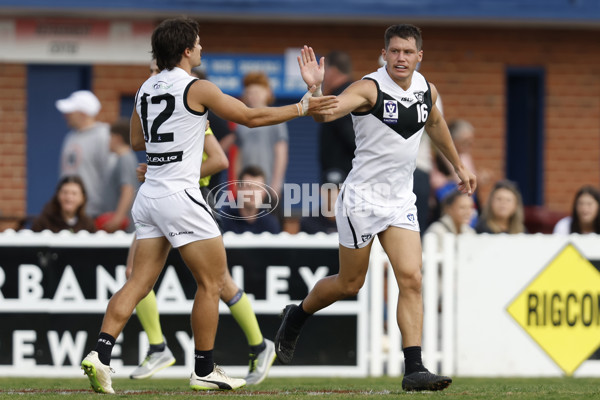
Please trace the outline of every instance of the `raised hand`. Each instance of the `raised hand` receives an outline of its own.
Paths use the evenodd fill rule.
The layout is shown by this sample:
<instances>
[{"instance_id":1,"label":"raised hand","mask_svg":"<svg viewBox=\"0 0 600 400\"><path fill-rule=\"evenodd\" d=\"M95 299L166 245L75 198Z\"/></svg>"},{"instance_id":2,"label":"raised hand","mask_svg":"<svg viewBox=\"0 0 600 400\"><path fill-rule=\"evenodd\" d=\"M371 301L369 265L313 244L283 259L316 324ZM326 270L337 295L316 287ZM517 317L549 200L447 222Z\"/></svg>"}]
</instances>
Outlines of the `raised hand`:
<instances>
[{"instance_id":1,"label":"raised hand","mask_svg":"<svg viewBox=\"0 0 600 400\"><path fill-rule=\"evenodd\" d=\"M301 52L301 56L298 57L298 62L302 77L309 88L313 86L320 87L324 79L325 65L325 58L321 56L320 62L317 62L315 54L312 48L305 45Z\"/></svg>"}]
</instances>

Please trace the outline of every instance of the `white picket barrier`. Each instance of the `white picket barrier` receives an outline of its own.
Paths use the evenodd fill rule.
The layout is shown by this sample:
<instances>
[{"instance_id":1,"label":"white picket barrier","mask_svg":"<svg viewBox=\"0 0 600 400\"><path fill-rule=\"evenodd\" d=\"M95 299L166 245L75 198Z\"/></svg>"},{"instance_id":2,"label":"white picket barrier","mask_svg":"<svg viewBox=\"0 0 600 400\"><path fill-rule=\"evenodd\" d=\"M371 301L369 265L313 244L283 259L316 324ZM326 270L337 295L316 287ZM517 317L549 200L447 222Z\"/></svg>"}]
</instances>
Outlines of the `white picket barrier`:
<instances>
[{"instance_id":1,"label":"white picket barrier","mask_svg":"<svg viewBox=\"0 0 600 400\"><path fill-rule=\"evenodd\" d=\"M423 351L423 360L430 370L449 374L453 373L453 341L454 323L453 312L455 308L454 277L455 251L455 239L451 234L444 238L443 250L438 252L438 238L434 235L426 235L423 242L423 300L424 314L422 347ZM396 311L398 299L398 287L389 260L379 242L376 238L371 253L368 281L371 314L369 332L370 353L369 371L371 376L398 376L402 374L404 362L402 348L402 340L396 317ZM387 291L387 298L384 303L384 286ZM383 320L386 313L388 320ZM439 310L440 299L442 306Z\"/></svg>"},{"instance_id":2,"label":"white picket barrier","mask_svg":"<svg viewBox=\"0 0 600 400\"><path fill-rule=\"evenodd\" d=\"M439 245L437 236L425 235L423 242L423 295L424 317L422 344L424 364L432 371L452 376L558 376L567 375L600 377L600 360L588 359L600 344L600 235L473 235L456 237L448 234ZM48 260L31 251L37 246L60 249L62 258L88 247L127 249L131 239L130 235L86 234L34 234L30 232L2 232L0 236L0 248L7 252L0 258L0 310L10 317L23 313L101 314L104 310L107 292L114 291L124 267L119 265L114 278L106 274L100 265L93 268L104 283L95 287L99 297L88 297L82 301L68 300L79 293L70 266L66 267L62 279L69 284L58 285L62 294L37 299L42 275ZM356 366L303 365L273 368L271 376L308 376L330 374L337 376L401 376L404 364L400 333L396 320L398 289L389 260L375 237L366 281L356 301L340 302L321 311L320 315L357 315ZM311 236L307 235L228 235L224 236L226 248L238 251L264 249L266 255L288 248L314 255L320 250L337 251L336 235ZM10 337L15 344L7 350L20 365L0 364L0 373L15 376L34 366L32 328L28 324ZM258 313L276 314L289 299L276 280L266 299L253 301ZM59 360L52 370L55 377L76 374L78 369ZM554 280L532 288L533 283L546 274L555 275ZM59 350L63 356L73 357L64 342ZM529 303L521 301L516 312L513 305L524 295ZM574 355L558 352L570 345ZM164 303L162 310L167 314L175 312ZM165 375L182 373L173 366ZM560 257L566 250L571 250L566 262ZM560 328L569 334L561 343ZM233 367L235 372L243 373L245 367ZM53 330L47 338L57 341ZM321 265L322 257L314 265Z\"/></svg>"}]
</instances>

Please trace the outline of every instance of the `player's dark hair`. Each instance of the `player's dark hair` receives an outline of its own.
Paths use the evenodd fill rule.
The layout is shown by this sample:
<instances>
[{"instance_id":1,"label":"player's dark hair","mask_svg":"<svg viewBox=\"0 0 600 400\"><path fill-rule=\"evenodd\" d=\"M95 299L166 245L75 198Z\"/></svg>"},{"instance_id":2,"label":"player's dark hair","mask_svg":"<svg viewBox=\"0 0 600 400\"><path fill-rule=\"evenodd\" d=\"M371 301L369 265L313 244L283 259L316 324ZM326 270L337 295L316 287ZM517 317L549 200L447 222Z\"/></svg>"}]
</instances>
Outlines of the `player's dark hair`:
<instances>
[{"instance_id":1,"label":"player's dark hair","mask_svg":"<svg viewBox=\"0 0 600 400\"><path fill-rule=\"evenodd\" d=\"M130 120L126 118L121 118L111 124L110 130L111 134L117 135L122 138L123 142L128 145L130 144Z\"/></svg>"},{"instance_id":2,"label":"player's dark hair","mask_svg":"<svg viewBox=\"0 0 600 400\"><path fill-rule=\"evenodd\" d=\"M577 204L580 197L585 194L591 195L600 207L600 194L599 190L594 187L590 185L586 185L579 189L575 196L573 203L572 210L571 233L583 233L580 220L577 211ZM595 233L600 233L600 208L595 217L593 224L593 228Z\"/></svg>"},{"instance_id":3,"label":"player's dark hair","mask_svg":"<svg viewBox=\"0 0 600 400\"><path fill-rule=\"evenodd\" d=\"M325 58L326 62L326 66L332 66L337 68L341 72L348 75L352 74L352 63L349 54L343 51L337 50L333 50Z\"/></svg>"},{"instance_id":4,"label":"player's dark hair","mask_svg":"<svg viewBox=\"0 0 600 400\"><path fill-rule=\"evenodd\" d=\"M196 21L188 18L175 18L165 20L158 25L153 32L151 40L152 48L152 56L156 59L158 68L162 71L164 69L171 70L181 61L182 55L186 49L193 49L196 43L196 40L199 34L199 26Z\"/></svg>"},{"instance_id":5,"label":"player's dark hair","mask_svg":"<svg viewBox=\"0 0 600 400\"><path fill-rule=\"evenodd\" d=\"M410 38L414 38L418 52L422 50L422 42L421 29L413 25L407 24L399 24L397 25L393 25L387 28L384 36L385 48L387 51L389 44L390 40L394 37L399 37L406 40Z\"/></svg>"}]
</instances>

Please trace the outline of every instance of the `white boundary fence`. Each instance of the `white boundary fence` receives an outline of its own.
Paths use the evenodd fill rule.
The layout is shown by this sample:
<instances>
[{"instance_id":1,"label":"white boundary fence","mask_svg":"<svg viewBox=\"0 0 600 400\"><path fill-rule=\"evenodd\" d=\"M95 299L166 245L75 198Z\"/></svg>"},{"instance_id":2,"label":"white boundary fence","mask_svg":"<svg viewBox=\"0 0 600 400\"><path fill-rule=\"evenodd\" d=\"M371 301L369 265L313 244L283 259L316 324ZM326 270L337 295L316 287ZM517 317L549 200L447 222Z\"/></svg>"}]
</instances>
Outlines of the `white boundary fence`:
<instances>
[{"instance_id":1,"label":"white boundary fence","mask_svg":"<svg viewBox=\"0 0 600 400\"><path fill-rule=\"evenodd\" d=\"M584 307L582 299L580 311L590 323L573 330L573 336L566 335L568 343L544 343L544 347L510 315L507 308L553 261L565 246L571 244L598 269L600 265L600 238L595 235L551 236L553 235L473 235L456 238L451 235L444 237L443 246L438 246L437 237L429 235L424 238L423 269L424 319L423 342L423 359L428 368L444 374L466 376L564 376L564 365L549 349L566 346L589 353L582 360L566 360L576 364L574 376L600 376L600 360L586 360L600 344L600 271L596 274L591 264L584 276L587 281L575 280L575 287L563 287L560 278L558 287L547 287L548 293L577 292L577 285L593 285L586 289L595 301ZM273 366L270 376L400 376L403 371L403 358L400 333L396 321L397 285L385 254L375 238L367 279L356 302L338 303L322 311L321 315L357 315L357 364L353 366ZM88 246L128 248L132 236L124 234L106 235L39 234L6 231L0 234L0 247L5 249L36 244L75 249ZM268 248L319 249L337 249L337 235L238 235L226 234L224 238L226 248ZM274 301L256 300L253 305L258 313L275 314L286 304L284 299ZM79 375L78 367L58 365L51 369L51 376ZM166 369L162 376L182 376L188 373L187 364ZM17 301L0 296L0 310L16 310ZM0 366L1 375L22 375L24 369ZM246 368L233 366L230 373L243 375ZM0 267L0 295L6 280L4 273ZM384 302L384 285L387 285L387 303ZM574 266L568 277L578 276ZM85 310L85 305L78 304L74 310ZM387 333L384 314L387 307ZM222 305L221 312L228 312Z\"/></svg>"},{"instance_id":2,"label":"white boundary fence","mask_svg":"<svg viewBox=\"0 0 600 400\"><path fill-rule=\"evenodd\" d=\"M455 238L449 234L442 251L438 251L438 238L434 235L427 235L423 241L423 287L424 321L422 346L424 363L431 369L449 375L454 374L454 323L455 295L454 291L455 245ZM398 289L389 260L376 238L371 255L368 277L369 295L371 308L370 317L370 356L369 371L371 376L401 376L404 362L401 343L401 337L396 320L396 306L398 298ZM387 305L382 294L384 286L387 286ZM384 308L387 308L387 324L384 320ZM444 307L438 312L440 300Z\"/></svg>"},{"instance_id":3,"label":"white boundary fence","mask_svg":"<svg viewBox=\"0 0 600 400\"><path fill-rule=\"evenodd\" d=\"M432 370L448 375L471 376L563 376L569 365L576 365L574 376L600 377L600 359L586 359L596 350L600 351L600 236L596 235L465 235L458 237L448 234L443 239L438 252L438 238L433 235L424 236L423 272L424 325L422 346L424 363ZM373 248L368 280L371 316L369 373L373 376L399 376L402 372L403 360L400 334L394 317L398 290L385 254L378 242ZM555 323L548 322L541 332L533 335L509 314L508 308L516 298L527 290L530 284L546 271L565 247L574 245L585 261L583 268L576 263L563 266L564 278L559 275L540 289L550 298L563 299L562 306L558 301L552 313L556 319ZM383 332L383 303L384 271L388 267L387 294L388 323L387 336ZM572 308L564 299L572 294ZM577 322L574 327L566 323L569 318ZM555 305L548 300L549 310Z\"/></svg>"}]
</instances>

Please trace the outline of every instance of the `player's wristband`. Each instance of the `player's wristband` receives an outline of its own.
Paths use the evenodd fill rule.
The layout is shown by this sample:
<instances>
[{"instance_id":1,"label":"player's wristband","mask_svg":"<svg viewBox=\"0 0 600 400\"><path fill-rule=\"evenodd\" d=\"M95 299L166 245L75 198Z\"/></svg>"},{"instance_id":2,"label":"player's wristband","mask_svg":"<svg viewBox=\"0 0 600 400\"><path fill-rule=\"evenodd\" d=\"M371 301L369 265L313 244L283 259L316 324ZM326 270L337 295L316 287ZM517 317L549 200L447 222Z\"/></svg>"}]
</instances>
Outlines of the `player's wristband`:
<instances>
[{"instance_id":1,"label":"player's wristband","mask_svg":"<svg viewBox=\"0 0 600 400\"><path fill-rule=\"evenodd\" d=\"M318 86L316 90L313 92L312 97L319 97L323 96L322 89L321 91L321 86Z\"/></svg>"},{"instance_id":2,"label":"player's wristband","mask_svg":"<svg viewBox=\"0 0 600 400\"><path fill-rule=\"evenodd\" d=\"M309 91L307 91L301 99L299 103L296 103L297 109L298 107L298 112L299 116L306 116L308 112L310 98L313 94Z\"/></svg>"}]
</instances>

